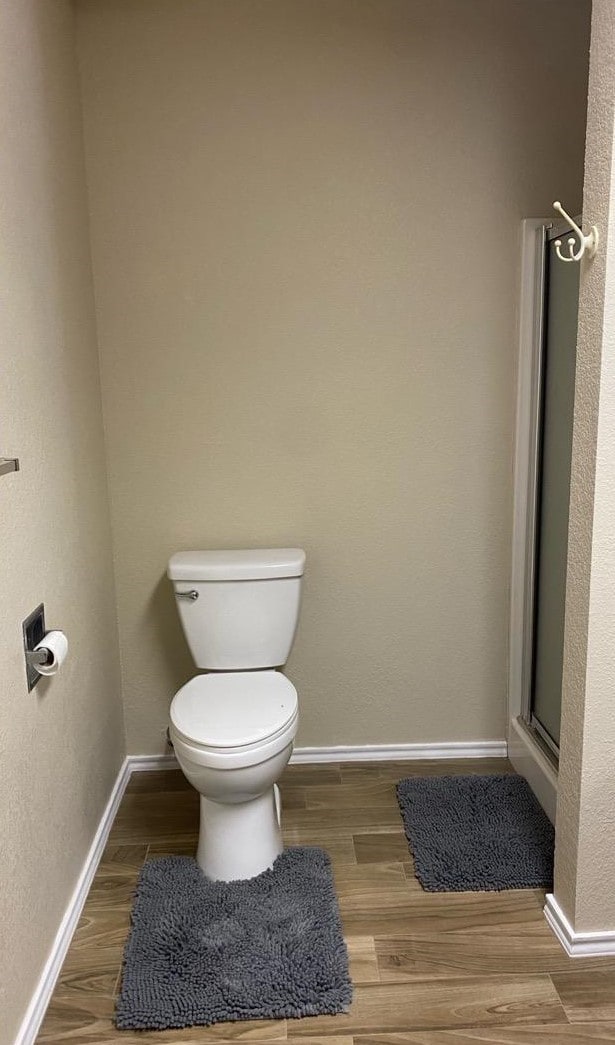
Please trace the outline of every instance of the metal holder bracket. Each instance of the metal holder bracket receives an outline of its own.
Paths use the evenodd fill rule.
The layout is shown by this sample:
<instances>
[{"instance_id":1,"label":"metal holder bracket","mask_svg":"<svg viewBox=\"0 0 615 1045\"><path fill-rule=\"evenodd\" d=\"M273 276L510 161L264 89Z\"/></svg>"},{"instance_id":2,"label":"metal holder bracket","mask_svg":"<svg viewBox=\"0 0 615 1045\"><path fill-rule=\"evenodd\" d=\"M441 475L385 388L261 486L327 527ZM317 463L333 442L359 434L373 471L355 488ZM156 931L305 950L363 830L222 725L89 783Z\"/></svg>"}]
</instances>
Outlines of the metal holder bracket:
<instances>
[{"instance_id":1,"label":"metal holder bracket","mask_svg":"<svg viewBox=\"0 0 615 1045\"><path fill-rule=\"evenodd\" d=\"M19 460L16 458L10 458L0 457L0 476L14 472L19 471Z\"/></svg>"}]
</instances>

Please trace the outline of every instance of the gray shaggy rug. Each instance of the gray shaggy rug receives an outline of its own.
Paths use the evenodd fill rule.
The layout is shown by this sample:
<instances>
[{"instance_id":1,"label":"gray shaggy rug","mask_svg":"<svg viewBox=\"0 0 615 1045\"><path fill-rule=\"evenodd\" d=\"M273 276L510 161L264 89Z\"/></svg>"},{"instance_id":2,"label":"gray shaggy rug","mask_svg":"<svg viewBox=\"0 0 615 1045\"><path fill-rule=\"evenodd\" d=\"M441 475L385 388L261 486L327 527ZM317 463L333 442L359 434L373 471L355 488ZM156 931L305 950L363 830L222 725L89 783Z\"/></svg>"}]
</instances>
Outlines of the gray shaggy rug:
<instances>
[{"instance_id":1,"label":"gray shaggy rug","mask_svg":"<svg viewBox=\"0 0 615 1045\"><path fill-rule=\"evenodd\" d=\"M287 1018L346 1012L353 995L329 857L319 848L289 848L276 861L273 868L250 880L226 883L209 881L192 858L172 856L146 861L139 878L132 915L132 924L125 950L121 992L117 1002L115 1021L118 1028L152 1030L212 1024L221 1021Z\"/></svg>"},{"instance_id":2,"label":"gray shaggy rug","mask_svg":"<svg viewBox=\"0 0 615 1045\"><path fill-rule=\"evenodd\" d=\"M406 778L397 785L397 794L409 846L414 857L416 876L425 890L432 892L461 891L487 891L541 887L552 888L554 837L553 826L524 778L513 774L503 775L472 775Z\"/></svg>"}]
</instances>

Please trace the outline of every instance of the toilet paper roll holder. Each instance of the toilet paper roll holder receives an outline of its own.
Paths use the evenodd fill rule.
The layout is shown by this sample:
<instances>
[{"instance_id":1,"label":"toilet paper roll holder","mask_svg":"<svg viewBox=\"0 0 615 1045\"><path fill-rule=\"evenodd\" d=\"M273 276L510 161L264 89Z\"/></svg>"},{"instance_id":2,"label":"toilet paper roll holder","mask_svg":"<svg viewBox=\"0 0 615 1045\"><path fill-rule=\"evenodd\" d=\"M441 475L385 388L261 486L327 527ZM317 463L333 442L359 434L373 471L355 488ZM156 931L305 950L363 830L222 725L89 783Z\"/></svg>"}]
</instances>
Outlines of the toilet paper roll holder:
<instances>
[{"instance_id":1,"label":"toilet paper roll holder","mask_svg":"<svg viewBox=\"0 0 615 1045\"><path fill-rule=\"evenodd\" d=\"M43 646L33 650L26 650L26 660L29 666L36 668L40 665L43 666L51 663L53 659L53 655L50 650Z\"/></svg>"}]
</instances>

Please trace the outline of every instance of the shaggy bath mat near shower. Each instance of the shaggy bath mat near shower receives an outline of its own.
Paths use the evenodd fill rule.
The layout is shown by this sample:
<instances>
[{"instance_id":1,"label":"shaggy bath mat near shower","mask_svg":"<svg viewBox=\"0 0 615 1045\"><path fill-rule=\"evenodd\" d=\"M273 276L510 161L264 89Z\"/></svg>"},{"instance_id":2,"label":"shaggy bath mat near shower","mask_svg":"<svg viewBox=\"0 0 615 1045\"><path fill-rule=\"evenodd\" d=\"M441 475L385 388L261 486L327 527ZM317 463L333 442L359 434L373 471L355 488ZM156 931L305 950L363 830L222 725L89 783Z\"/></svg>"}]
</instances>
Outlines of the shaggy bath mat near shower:
<instances>
[{"instance_id":1,"label":"shaggy bath mat near shower","mask_svg":"<svg viewBox=\"0 0 615 1045\"><path fill-rule=\"evenodd\" d=\"M404 779L397 786L397 794L409 846L414 857L416 875L424 889L431 892L462 891L485 891L541 887L552 888L554 836L554 828L524 778L513 774L426 777Z\"/></svg>"},{"instance_id":2,"label":"shaggy bath mat near shower","mask_svg":"<svg viewBox=\"0 0 615 1045\"><path fill-rule=\"evenodd\" d=\"M121 992L116 1007L116 1026L121 1029L169 1029L228 1021L301 1017L347 1011L352 995L347 956L328 854L317 848L289 848L276 861L273 868L250 880L226 883L209 881L192 858L170 856L145 862L137 887L131 929L125 950Z\"/></svg>"}]
</instances>

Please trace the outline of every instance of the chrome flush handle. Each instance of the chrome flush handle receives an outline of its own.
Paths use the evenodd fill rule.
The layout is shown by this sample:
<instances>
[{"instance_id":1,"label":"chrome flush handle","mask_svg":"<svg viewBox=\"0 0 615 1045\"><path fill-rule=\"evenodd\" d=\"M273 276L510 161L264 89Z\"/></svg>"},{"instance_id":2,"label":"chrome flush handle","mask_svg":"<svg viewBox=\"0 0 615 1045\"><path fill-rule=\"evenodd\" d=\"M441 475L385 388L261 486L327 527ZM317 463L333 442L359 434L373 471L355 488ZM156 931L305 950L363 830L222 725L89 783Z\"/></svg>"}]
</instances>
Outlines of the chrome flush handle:
<instances>
[{"instance_id":1,"label":"chrome flush handle","mask_svg":"<svg viewBox=\"0 0 615 1045\"><path fill-rule=\"evenodd\" d=\"M192 601L197 600L199 596L199 592L193 589L193 590L177 592L175 593L177 598L188 599Z\"/></svg>"}]
</instances>

